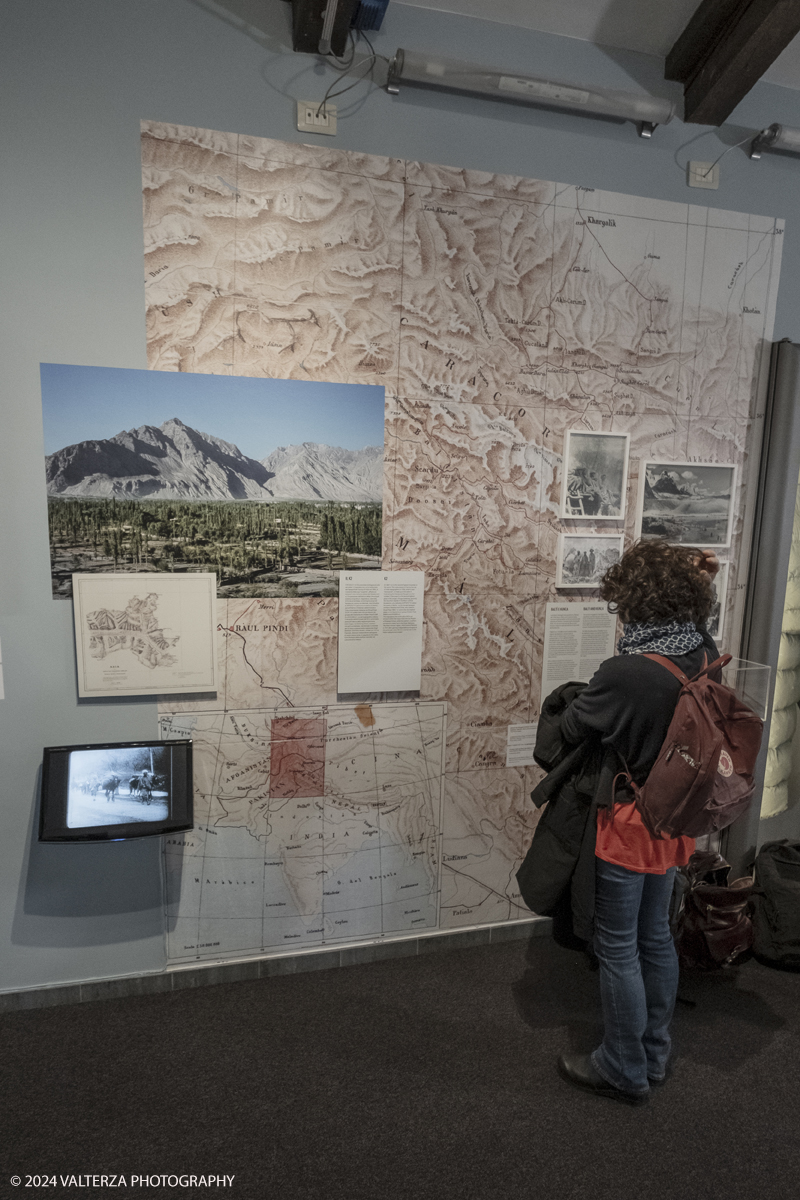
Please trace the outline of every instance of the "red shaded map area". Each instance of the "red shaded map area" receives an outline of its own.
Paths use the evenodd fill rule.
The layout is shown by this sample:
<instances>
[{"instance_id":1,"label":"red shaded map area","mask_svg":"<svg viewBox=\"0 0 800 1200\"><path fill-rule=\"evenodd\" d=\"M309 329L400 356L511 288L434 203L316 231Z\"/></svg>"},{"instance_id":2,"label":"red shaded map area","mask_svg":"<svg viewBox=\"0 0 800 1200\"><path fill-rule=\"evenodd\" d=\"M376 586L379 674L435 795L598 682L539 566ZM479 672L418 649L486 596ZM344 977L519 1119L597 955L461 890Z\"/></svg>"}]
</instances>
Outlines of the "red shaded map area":
<instances>
[{"instance_id":1,"label":"red shaded map area","mask_svg":"<svg viewBox=\"0 0 800 1200\"><path fill-rule=\"evenodd\" d=\"M269 794L271 799L316 797L324 795L324 773L326 722L320 719L276 718L271 721L271 757Z\"/></svg>"}]
</instances>

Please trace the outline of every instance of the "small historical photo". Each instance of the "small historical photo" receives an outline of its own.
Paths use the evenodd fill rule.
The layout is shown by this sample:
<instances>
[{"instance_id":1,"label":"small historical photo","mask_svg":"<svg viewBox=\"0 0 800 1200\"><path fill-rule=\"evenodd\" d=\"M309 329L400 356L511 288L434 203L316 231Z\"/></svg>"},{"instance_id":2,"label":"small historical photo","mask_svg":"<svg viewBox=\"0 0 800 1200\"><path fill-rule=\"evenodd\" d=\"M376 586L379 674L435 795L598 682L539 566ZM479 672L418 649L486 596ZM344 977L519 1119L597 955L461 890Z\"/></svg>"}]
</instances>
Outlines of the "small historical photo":
<instances>
[{"instance_id":1,"label":"small historical photo","mask_svg":"<svg viewBox=\"0 0 800 1200\"><path fill-rule=\"evenodd\" d=\"M729 567L729 562L721 562L719 571L712 581L715 597L715 603L707 622L707 630L718 644L723 634L725 611L727 598Z\"/></svg>"},{"instance_id":2,"label":"small historical photo","mask_svg":"<svg viewBox=\"0 0 800 1200\"><path fill-rule=\"evenodd\" d=\"M628 468L629 434L601 433L567 430L563 458L561 513L562 518L596 520L621 520L624 516Z\"/></svg>"},{"instance_id":3,"label":"small historical photo","mask_svg":"<svg viewBox=\"0 0 800 1200\"><path fill-rule=\"evenodd\" d=\"M556 580L556 587L560 589L597 588L604 573L621 558L623 550L623 534L603 535L561 534L559 541Z\"/></svg>"},{"instance_id":4,"label":"small historical photo","mask_svg":"<svg viewBox=\"0 0 800 1200\"><path fill-rule=\"evenodd\" d=\"M736 467L732 464L642 462L637 521L637 535L647 539L662 539L668 542L714 548L730 545L736 480Z\"/></svg>"},{"instance_id":5,"label":"small historical photo","mask_svg":"<svg viewBox=\"0 0 800 1200\"><path fill-rule=\"evenodd\" d=\"M151 746L85 749L72 751L69 758L67 816L67 828L81 828L104 825L162 821L168 819L171 775L171 753L169 747Z\"/></svg>"}]
</instances>

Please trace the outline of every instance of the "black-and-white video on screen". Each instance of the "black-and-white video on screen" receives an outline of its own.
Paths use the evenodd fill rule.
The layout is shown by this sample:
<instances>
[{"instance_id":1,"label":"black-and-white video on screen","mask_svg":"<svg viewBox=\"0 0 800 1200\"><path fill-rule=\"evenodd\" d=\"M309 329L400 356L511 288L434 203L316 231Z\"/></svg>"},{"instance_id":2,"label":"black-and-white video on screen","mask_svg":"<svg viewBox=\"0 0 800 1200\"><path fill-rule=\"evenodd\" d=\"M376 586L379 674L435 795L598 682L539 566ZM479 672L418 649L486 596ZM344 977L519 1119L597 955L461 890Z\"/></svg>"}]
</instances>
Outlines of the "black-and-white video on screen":
<instances>
[{"instance_id":1,"label":"black-and-white video on screen","mask_svg":"<svg viewBox=\"0 0 800 1200\"><path fill-rule=\"evenodd\" d=\"M72 829L98 826L165 821L169 815L170 805L172 764L170 751L166 746L147 746L72 750L69 757L67 811L67 827Z\"/></svg>"},{"instance_id":2,"label":"black-and-white video on screen","mask_svg":"<svg viewBox=\"0 0 800 1200\"><path fill-rule=\"evenodd\" d=\"M575 520L620 520L624 517L627 483L629 444L629 434L603 433L568 430L565 439L562 472L561 517Z\"/></svg>"}]
</instances>

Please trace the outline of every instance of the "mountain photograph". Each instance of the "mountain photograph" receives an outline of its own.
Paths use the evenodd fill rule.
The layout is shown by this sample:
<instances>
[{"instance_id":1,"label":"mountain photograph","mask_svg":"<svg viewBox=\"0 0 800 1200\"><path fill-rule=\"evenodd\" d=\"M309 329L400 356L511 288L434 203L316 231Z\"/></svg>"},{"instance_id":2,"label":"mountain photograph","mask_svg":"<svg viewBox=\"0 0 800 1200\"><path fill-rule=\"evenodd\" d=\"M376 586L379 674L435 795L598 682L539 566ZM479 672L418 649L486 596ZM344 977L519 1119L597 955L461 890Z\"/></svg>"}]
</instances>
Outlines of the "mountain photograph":
<instances>
[{"instance_id":1,"label":"mountain photograph","mask_svg":"<svg viewBox=\"0 0 800 1200\"><path fill-rule=\"evenodd\" d=\"M688 463L681 464L648 462L643 465L644 474L641 537L661 539L676 543L720 548L729 545L733 518L732 506L735 489L736 468L734 464Z\"/></svg>"},{"instance_id":2,"label":"mountain photograph","mask_svg":"<svg viewBox=\"0 0 800 1200\"><path fill-rule=\"evenodd\" d=\"M42 385L53 596L70 597L72 572L103 571L215 571L219 596L312 596L337 594L339 570L380 567L383 477L383 388L377 387L42 364ZM154 421L169 404L182 415ZM122 430L113 431L116 417L134 417Z\"/></svg>"}]
</instances>

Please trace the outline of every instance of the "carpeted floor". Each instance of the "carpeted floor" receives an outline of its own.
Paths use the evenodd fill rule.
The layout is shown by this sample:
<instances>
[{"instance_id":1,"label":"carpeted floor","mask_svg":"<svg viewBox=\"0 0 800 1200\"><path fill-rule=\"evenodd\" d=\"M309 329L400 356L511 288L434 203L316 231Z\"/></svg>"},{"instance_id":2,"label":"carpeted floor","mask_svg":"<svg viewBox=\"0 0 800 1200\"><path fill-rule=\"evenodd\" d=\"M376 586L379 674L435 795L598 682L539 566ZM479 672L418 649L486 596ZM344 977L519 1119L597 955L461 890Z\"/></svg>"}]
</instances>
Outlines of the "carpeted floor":
<instances>
[{"instance_id":1,"label":"carpeted floor","mask_svg":"<svg viewBox=\"0 0 800 1200\"><path fill-rule=\"evenodd\" d=\"M788 1200L800 1192L800 977L749 963L734 972L688 980L681 989L697 1006L679 1005L674 1028L679 1055L672 1080L638 1110L577 1092L557 1077L554 1059L564 1048L592 1049L597 1036L597 979L583 955L537 937L529 943L514 942L295 976L5 1015L0 1020L0 1057L4 1072L0 1196L26 1194L25 1175L124 1174L128 1188L47 1187L49 1196L218 1195L275 1200L517 1200L680 1200ZM131 1174L234 1174L231 1188L131 1187ZM23 1179L19 1190L7 1182L14 1172Z\"/></svg>"}]
</instances>

